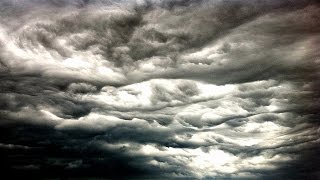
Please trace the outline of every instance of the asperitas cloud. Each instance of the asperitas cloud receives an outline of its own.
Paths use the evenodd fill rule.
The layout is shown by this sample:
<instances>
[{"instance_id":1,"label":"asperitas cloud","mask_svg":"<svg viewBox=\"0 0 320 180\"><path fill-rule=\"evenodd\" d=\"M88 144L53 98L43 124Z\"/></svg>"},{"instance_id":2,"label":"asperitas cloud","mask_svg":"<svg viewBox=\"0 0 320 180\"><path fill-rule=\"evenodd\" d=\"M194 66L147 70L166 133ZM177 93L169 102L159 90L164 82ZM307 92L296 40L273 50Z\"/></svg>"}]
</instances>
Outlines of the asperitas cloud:
<instances>
[{"instance_id":1,"label":"asperitas cloud","mask_svg":"<svg viewBox=\"0 0 320 180\"><path fill-rule=\"evenodd\" d=\"M0 5L0 138L1 170L14 178L28 178L35 179L58 178L165 179L319 179L320 127L320 104L318 87L320 83L320 6L316 0L199 0L117 0L25 0L21 1L1 0Z\"/></svg>"}]
</instances>

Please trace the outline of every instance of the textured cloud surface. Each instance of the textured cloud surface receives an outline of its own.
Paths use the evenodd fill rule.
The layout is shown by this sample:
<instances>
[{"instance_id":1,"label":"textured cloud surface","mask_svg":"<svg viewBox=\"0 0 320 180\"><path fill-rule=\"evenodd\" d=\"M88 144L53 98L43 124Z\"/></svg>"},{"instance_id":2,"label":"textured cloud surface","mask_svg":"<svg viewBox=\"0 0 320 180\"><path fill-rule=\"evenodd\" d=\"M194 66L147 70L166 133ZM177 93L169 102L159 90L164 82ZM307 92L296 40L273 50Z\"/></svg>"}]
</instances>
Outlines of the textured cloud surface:
<instances>
[{"instance_id":1,"label":"textured cloud surface","mask_svg":"<svg viewBox=\"0 0 320 180\"><path fill-rule=\"evenodd\" d=\"M319 92L320 76L320 6L317 1L301 0L252 0L217 0L213 1L161 0L114 1L100 0L25 0L21 1L1 0L0 5L0 136L1 170L15 177L46 178L90 178L159 179L213 179L217 178L238 179L320 179L320 114Z\"/></svg>"}]
</instances>

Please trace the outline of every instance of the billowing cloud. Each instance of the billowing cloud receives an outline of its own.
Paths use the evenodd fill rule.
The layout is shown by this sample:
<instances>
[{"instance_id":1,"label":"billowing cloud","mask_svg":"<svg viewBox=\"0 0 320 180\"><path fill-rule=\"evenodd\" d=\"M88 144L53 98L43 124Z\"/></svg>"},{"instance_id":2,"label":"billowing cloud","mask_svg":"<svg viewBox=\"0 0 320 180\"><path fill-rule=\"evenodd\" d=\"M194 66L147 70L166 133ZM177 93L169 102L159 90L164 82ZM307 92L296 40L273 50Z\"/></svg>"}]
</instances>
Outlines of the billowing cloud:
<instances>
[{"instance_id":1,"label":"billowing cloud","mask_svg":"<svg viewBox=\"0 0 320 180\"><path fill-rule=\"evenodd\" d=\"M89 178L160 179L212 179L218 178L237 179L318 179L319 175L319 101L320 31L320 5L314 0L295 1L278 1L266 0L242 1L238 0L224 1L162 0L113 1L101 0L33 0L13 1L5 0L0 2L0 140L1 168L13 177L42 179L47 178Z\"/></svg>"}]
</instances>

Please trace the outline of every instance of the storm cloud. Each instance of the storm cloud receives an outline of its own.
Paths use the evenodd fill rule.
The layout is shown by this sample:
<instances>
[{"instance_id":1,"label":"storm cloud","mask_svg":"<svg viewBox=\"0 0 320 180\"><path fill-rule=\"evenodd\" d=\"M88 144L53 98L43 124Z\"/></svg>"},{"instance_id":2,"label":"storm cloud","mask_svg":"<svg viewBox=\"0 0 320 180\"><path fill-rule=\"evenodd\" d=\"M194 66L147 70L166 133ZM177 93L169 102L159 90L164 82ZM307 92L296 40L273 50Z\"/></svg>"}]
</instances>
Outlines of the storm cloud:
<instances>
[{"instance_id":1,"label":"storm cloud","mask_svg":"<svg viewBox=\"0 0 320 180\"><path fill-rule=\"evenodd\" d=\"M20 1L2 0L0 6L0 136L1 171L15 178L29 177L35 179L53 178L178 179L319 179L320 149L320 96L318 88L320 83L320 4L311 0L213 0L160 0L113 1L103 0L24 0Z\"/></svg>"}]
</instances>

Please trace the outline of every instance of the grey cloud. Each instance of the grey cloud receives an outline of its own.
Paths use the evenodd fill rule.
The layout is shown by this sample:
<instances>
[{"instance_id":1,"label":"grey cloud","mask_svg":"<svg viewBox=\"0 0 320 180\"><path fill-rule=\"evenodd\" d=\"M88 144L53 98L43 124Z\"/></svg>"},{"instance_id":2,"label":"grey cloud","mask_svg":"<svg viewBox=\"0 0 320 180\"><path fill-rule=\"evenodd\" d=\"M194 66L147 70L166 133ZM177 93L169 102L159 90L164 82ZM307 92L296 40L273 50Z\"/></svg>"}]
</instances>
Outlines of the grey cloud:
<instances>
[{"instance_id":1,"label":"grey cloud","mask_svg":"<svg viewBox=\"0 0 320 180\"><path fill-rule=\"evenodd\" d=\"M93 93L97 91L97 88L94 86L89 84L83 83L73 83L68 86L68 90L73 93L81 93L85 94L86 93L91 93L89 92Z\"/></svg>"},{"instance_id":2,"label":"grey cloud","mask_svg":"<svg viewBox=\"0 0 320 180\"><path fill-rule=\"evenodd\" d=\"M273 178L292 179L318 178L319 150L319 95L317 87L319 83L319 4L315 1L257 1L197 1L189 0L159 1L147 0L143 1L65 0L27 0L23 1L0 1L0 155L2 160L0 167L15 178L28 177L35 179L52 178L95 178L152 179L156 178L171 179L211 179L215 178L240 179L269 179Z\"/></svg>"},{"instance_id":3,"label":"grey cloud","mask_svg":"<svg viewBox=\"0 0 320 180\"><path fill-rule=\"evenodd\" d=\"M9 144L2 144L1 142L0 147L0 148L11 149L28 149L31 147L21 145Z\"/></svg>"}]
</instances>

